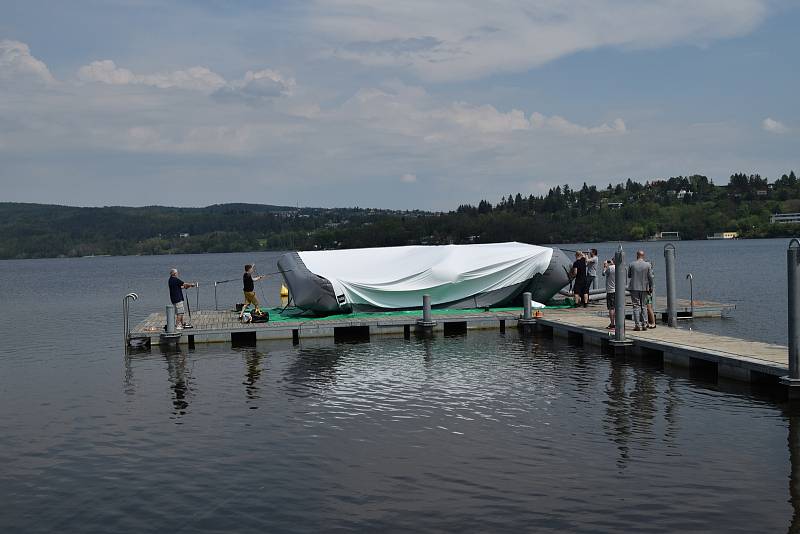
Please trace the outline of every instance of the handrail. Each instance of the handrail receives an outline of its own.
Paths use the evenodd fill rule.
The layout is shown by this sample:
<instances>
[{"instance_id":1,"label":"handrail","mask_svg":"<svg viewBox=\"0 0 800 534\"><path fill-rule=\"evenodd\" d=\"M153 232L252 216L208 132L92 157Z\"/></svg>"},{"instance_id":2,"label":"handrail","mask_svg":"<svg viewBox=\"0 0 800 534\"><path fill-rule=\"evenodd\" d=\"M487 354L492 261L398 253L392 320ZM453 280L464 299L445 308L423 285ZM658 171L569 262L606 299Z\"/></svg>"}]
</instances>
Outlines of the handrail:
<instances>
[{"instance_id":1,"label":"handrail","mask_svg":"<svg viewBox=\"0 0 800 534\"><path fill-rule=\"evenodd\" d=\"M126 346L130 338L130 324L129 320L130 302L138 300L138 294L131 292L123 297L123 316L124 338L124 342Z\"/></svg>"}]
</instances>

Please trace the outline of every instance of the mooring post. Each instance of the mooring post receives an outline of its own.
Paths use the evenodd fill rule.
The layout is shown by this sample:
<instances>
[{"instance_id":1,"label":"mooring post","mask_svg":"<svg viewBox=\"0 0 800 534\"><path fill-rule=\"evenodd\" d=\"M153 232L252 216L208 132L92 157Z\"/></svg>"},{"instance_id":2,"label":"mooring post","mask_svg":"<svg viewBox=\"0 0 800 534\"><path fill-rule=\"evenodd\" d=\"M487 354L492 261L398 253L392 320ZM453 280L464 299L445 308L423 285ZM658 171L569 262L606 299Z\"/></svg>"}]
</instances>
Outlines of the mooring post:
<instances>
[{"instance_id":1,"label":"mooring post","mask_svg":"<svg viewBox=\"0 0 800 534\"><path fill-rule=\"evenodd\" d=\"M430 295L424 293L423 298L423 303L422 308L423 314L421 319L418 319L416 323L418 327L422 327L427 330L431 330L436 323L432 318L432 314L431 299Z\"/></svg>"},{"instance_id":2,"label":"mooring post","mask_svg":"<svg viewBox=\"0 0 800 534\"><path fill-rule=\"evenodd\" d=\"M523 312L522 316L518 321L518 327L526 332L529 332L531 328L538 322L533 318L532 307L532 294L529 292L524 292L522 296L523 298Z\"/></svg>"},{"instance_id":3,"label":"mooring post","mask_svg":"<svg viewBox=\"0 0 800 534\"><path fill-rule=\"evenodd\" d=\"M523 292L523 320L532 320L532 294L529 292Z\"/></svg>"},{"instance_id":4,"label":"mooring post","mask_svg":"<svg viewBox=\"0 0 800 534\"><path fill-rule=\"evenodd\" d=\"M166 306L166 334L174 334L176 330L176 314L174 305L171 304Z\"/></svg>"},{"instance_id":5,"label":"mooring post","mask_svg":"<svg viewBox=\"0 0 800 534\"><path fill-rule=\"evenodd\" d=\"M789 375L781 378L781 382L789 386L789 397L793 399L800 398L800 240L792 239L787 250L788 335L788 353Z\"/></svg>"},{"instance_id":6,"label":"mooring post","mask_svg":"<svg viewBox=\"0 0 800 534\"><path fill-rule=\"evenodd\" d=\"M431 299L430 295L426 294L423 297L423 322L427 323L432 321L432 316Z\"/></svg>"},{"instance_id":7,"label":"mooring post","mask_svg":"<svg viewBox=\"0 0 800 534\"><path fill-rule=\"evenodd\" d=\"M668 327L677 327L677 311L676 307L677 303L676 294L675 271L675 247L672 243L668 243L664 248L666 279Z\"/></svg>"},{"instance_id":8,"label":"mooring post","mask_svg":"<svg viewBox=\"0 0 800 534\"><path fill-rule=\"evenodd\" d=\"M615 320L616 326L614 342L623 343L626 341L625 334L625 307L626 277L625 255L622 245L620 244L614 258L615 268L615 312L616 316Z\"/></svg>"}]
</instances>

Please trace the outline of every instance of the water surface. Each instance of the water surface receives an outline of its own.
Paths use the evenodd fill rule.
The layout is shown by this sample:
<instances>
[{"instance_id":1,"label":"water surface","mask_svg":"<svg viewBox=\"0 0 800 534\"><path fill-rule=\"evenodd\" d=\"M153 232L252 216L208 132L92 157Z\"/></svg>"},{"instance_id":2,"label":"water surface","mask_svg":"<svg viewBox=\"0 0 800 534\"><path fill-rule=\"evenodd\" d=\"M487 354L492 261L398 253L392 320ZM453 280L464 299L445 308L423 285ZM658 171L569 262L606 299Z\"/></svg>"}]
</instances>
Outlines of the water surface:
<instances>
[{"instance_id":1,"label":"water surface","mask_svg":"<svg viewBox=\"0 0 800 534\"><path fill-rule=\"evenodd\" d=\"M556 340L489 331L429 339L378 338L369 343L335 344L330 340L258 343L254 348L204 344L195 350L147 351L125 355L121 348L121 296L134 289L142 296L133 309L137 319L165 305L167 269L177 265L185 280L201 280L200 307L213 307L213 281L239 277L243 263L256 260L260 273L270 272L274 254L228 254L193 256L12 261L0 262L0 429L0 529L4 532L175 532L444 531L684 531L749 532L795 530L800 496L800 412L743 384L713 382L638 359L616 359ZM726 248L716 243L679 243L679 267L694 271L698 297L723 300L740 295L733 319L697 321L702 327L768 341L785 339L779 300L761 298L784 281L785 242L763 241ZM770 284L742 266L778 254ZM239 282L218 285L218 300L226 307L239 298ZM258 294L270 304L277 304L278 279L272 277Z\"/></svg>"}]
</instances>

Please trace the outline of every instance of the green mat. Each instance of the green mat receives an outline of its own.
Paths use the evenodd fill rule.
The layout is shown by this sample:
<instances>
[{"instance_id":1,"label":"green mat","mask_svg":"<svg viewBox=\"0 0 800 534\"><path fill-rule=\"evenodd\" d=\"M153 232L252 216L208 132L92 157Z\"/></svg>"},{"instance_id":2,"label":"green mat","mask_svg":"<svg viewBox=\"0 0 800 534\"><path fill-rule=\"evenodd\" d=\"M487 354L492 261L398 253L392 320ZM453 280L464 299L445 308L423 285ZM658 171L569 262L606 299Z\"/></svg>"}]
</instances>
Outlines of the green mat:
<instances>
[{"instance_id":1,"label":"green mat","mask_svg":"<svg viewBox=\"0 0 800 534\"><path fill-rule=\"evenodd\" d=\"M324 316L319 316L303 315L303 311L297 308L288 308L284 310L281 308L275 308L270 310L270 322L293 321L302 320L307 321L344 320L363 319L381 317L420 317L422 312L420 309L414 310L376 312L359 312L347 314L340 314ZM467 309L433 309L431 314L436 315L505 312L522 312L522 307L509 307L507 308L491 308L487 310L483 308ZM560 309L571 308L572 306L559 305L555 306L547 306L537 309Z\"/></svg>"}]
</instances>

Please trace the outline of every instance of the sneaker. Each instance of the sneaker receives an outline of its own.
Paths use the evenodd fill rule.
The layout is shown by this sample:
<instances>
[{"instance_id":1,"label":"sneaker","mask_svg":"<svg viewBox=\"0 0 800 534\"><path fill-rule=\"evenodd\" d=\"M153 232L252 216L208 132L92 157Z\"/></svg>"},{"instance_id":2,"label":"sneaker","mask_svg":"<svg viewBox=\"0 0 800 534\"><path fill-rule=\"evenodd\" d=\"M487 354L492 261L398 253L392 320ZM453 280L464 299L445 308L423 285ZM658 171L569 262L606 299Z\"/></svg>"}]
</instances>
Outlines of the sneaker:
<instances>
[{"instance_id":1,"label":"sneaker","mask_svg":"<svg viewBox=\"0 0 800 534\"><path fill-rule=\"evenodd\" d=\"M642 330L637 324L634 328L634 331L640 331Z\"/></svg>"},{"instance_id":2,"label":"sneaker","mask_svg":"<svg viewBox=\"0 0 800 534\"><path fill-rule=\"evenodd\" d=\"M612 329L615 329L615 325L614 324L610 324L605 328L610 330Z\"/></svg>"},{"instance_id":3,"label":"sneaker","mask_svg":"<svg viewBox=\"0 0 800 534\"><path fill-rule=\"evenodd\" d=\"M178 330L182 330L183 328L183 326L181 325L176 325L175 329Z\"/></svg>"},{"instance_id":4,"label":"sneaker","mask_svg":"<svg viewBox=\"0 0 800 534\"><path fill-rule=\"evenodd\" d=\"M650 329L654 329L656 328L656 324L648 324L648 328Z\"/></svg>"},{"instance_id":5,"label":"sneaker","mask_svg":"<svg viewBox=\"0 0 800 534\"><path fill-rule=\"evenodd\" d=\"M193 325L187 323L183 325L184 330L185 329L192 329L193 327Z\"/></svg>"}]
</instances>

